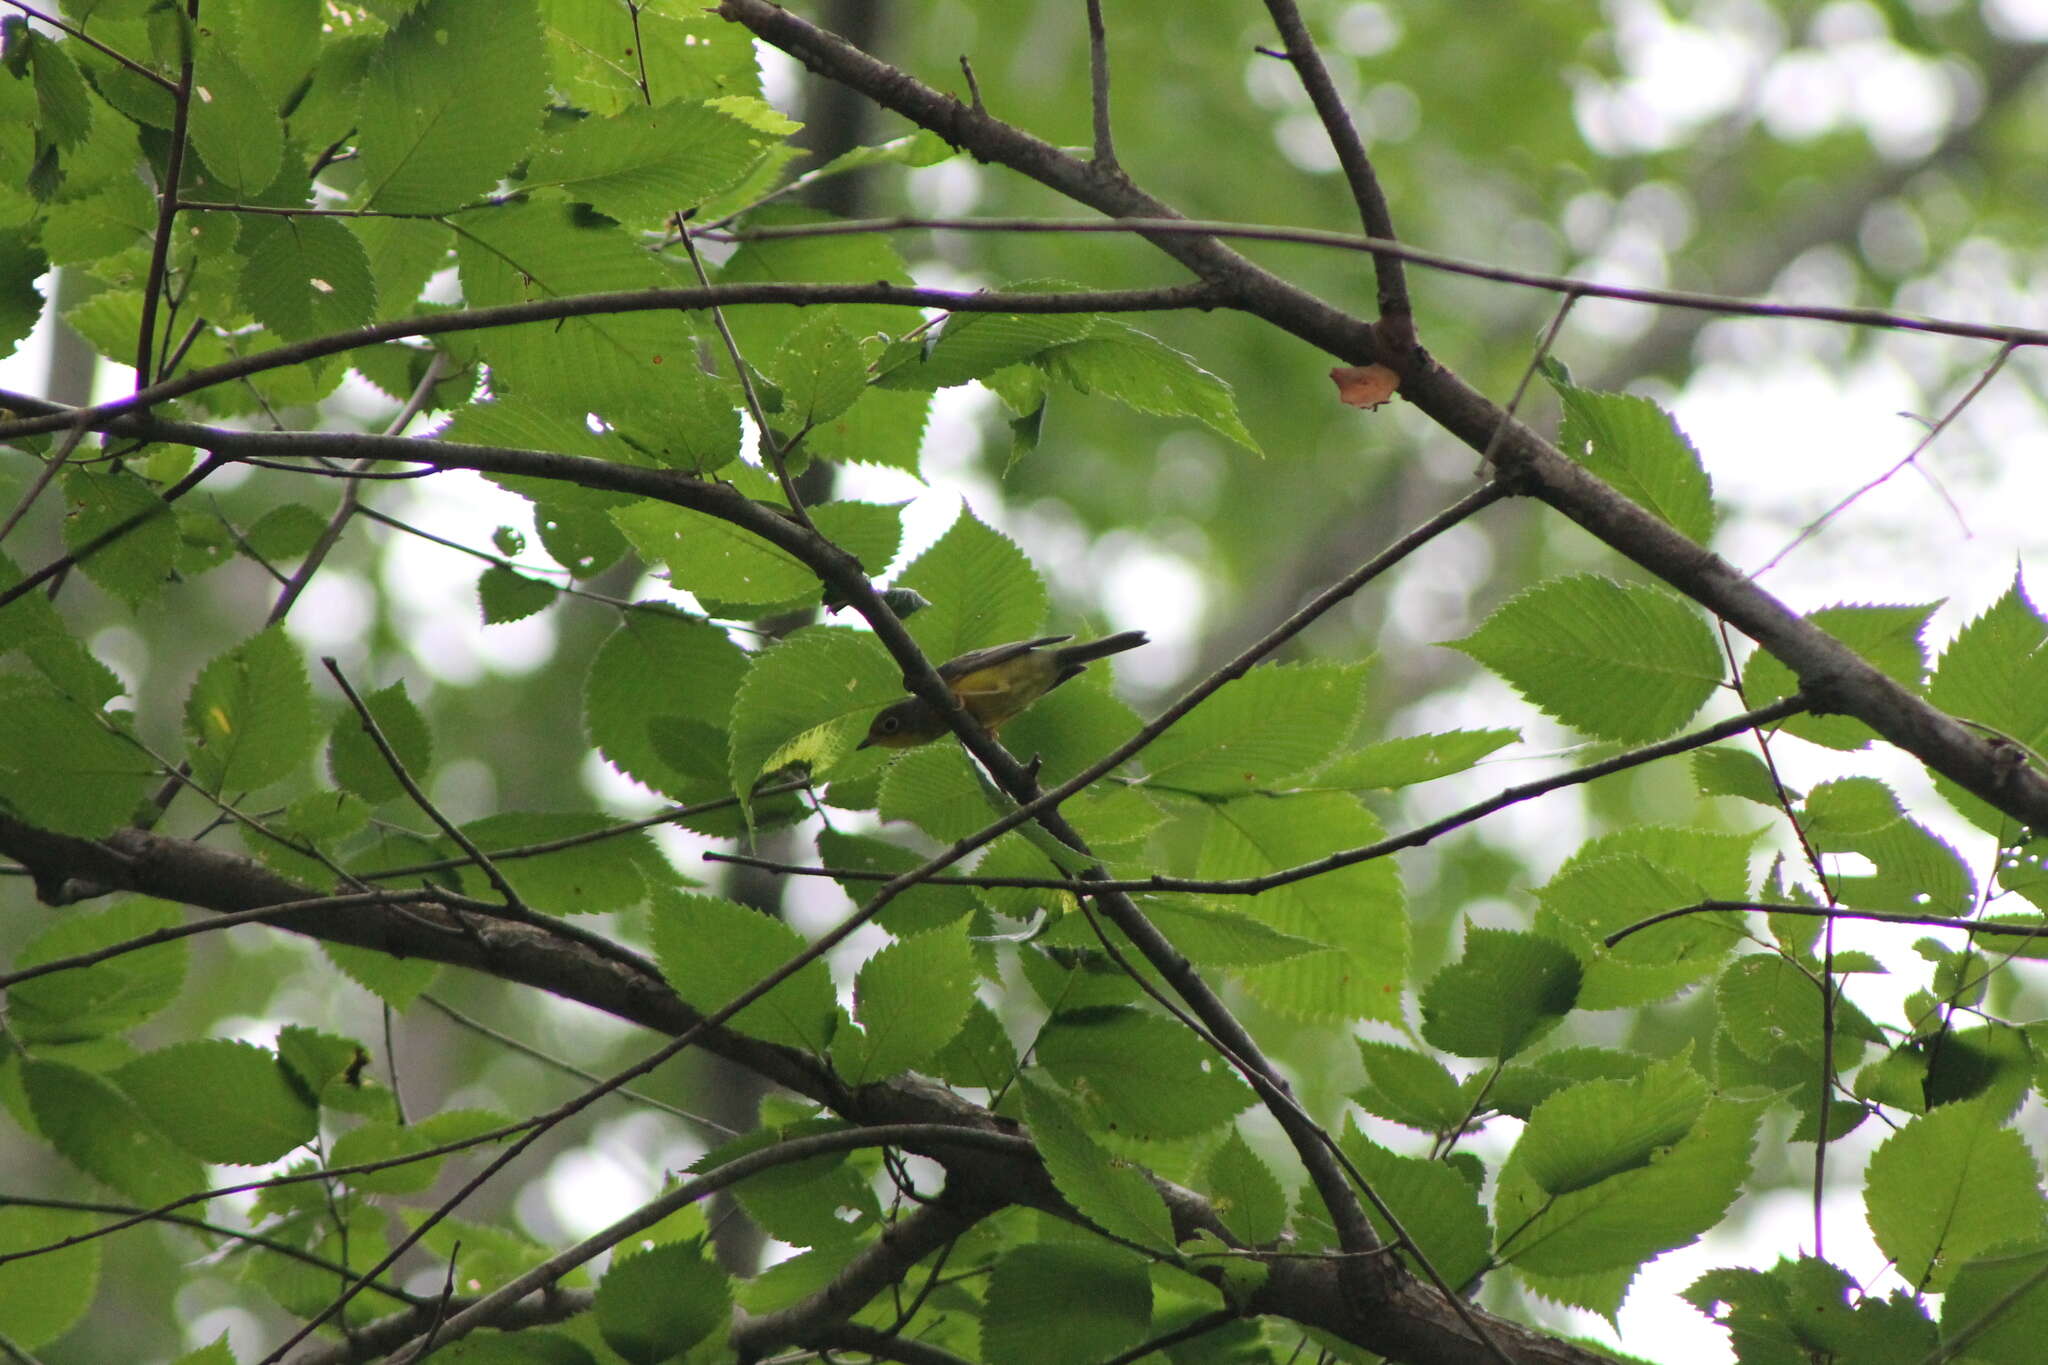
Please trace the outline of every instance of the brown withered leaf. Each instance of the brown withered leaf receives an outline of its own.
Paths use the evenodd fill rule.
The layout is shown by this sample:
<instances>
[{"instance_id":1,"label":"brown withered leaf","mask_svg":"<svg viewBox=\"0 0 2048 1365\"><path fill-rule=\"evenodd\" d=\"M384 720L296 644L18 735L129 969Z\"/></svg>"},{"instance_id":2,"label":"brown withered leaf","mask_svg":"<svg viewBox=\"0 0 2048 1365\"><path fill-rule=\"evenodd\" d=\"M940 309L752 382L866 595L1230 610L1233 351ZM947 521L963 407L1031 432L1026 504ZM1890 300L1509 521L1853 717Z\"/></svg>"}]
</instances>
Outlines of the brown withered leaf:
<instances>
[{"instance_id":1,"label":"brown withered leaf","mask_svg":"<svg viewBox=\"0 0 2048 1365\"><path fill-rule=\"evenodd\" d=\"M1341 366L1331 369L1330 376L1337 387L1340 400L1348 405L1372 411L1390 399L1399 386L1399 375L1392 369L1380 363L1361 366Z\"/></svg>"}]
</instances>

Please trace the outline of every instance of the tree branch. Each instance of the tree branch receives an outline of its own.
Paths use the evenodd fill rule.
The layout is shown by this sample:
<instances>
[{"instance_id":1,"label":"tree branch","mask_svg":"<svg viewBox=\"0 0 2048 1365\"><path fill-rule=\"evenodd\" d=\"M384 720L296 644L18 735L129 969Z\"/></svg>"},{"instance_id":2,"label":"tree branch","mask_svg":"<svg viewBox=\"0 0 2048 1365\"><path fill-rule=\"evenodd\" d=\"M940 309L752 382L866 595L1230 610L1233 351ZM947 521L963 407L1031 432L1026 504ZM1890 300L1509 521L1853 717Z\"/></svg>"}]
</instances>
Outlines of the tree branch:
<instances>
[{"instance_id":1,"label":"tree branch","mask_svg":"<svg viewBox=\"0 0 2048 1365\"><path fill-rule=\"evenodd\" d=\"M1795 672L1816 709L1854 714L1891 742L1986 801L2032 827L2048 827L2048 774L2028 767L2023 755L1970 732L1751 582L1734 567L1605 484L1432 358L1388 356L1370 326L1258 267L1210 238L1154 233L1147 237L1222 293L1222 303L1254 314L1350 363L1387 363L1402 374L1401 393L1436 423L1477 452L1492 448L1495 468L1526 483L1520 490L1550 505L1612 548L1743 631ZM1051 145L942 94L764 0L724 0L718 12L821 73L842 81L986 160L1001 163L1112 217L1178 218L1168 206L1127 184L1113 183Z\"/></svg>"}]
</instances>

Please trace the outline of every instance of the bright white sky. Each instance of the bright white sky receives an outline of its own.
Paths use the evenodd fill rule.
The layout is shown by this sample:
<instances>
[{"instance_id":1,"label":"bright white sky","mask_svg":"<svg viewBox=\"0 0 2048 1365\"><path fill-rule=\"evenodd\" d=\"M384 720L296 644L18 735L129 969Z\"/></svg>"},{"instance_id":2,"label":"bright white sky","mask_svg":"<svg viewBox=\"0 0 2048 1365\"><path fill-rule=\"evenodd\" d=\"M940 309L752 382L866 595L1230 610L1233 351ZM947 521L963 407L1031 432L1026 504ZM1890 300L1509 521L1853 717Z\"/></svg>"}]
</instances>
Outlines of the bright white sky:
<instances>
[{"instance_id":1,"label":"bright white sky","mask_svg":"<svg viewBox=\"0 0 2048 1365\"><path fill-rule=\"evenodd\" d=\"M1742 568L1760 568L1827 507L1901 461L1969 381L1947 382L1951 365L1989 363L1989 345L1893 335L1872 358L1850 365L1816 325L1742 321L1713 324L1699 366L1682 392L1661 395L1700 451L1731 516L1715 547ZM1936 646L2008 588L2017 567L2048 585L2047 358L2024 352L1918 462L1867 494L1761 580L1800 611L1844 601L1895 603L1946 599L1929 634ZM1665 146L1745 106L1790 140L1856 124L1899 160L1923 154L1970 96L1937 61L1889 45L1874 10L1857 0L1825 6L1813 24L1827 44L1771 65L1763 61L1773 23L1758 8L1727 4L1713 27L1678 25L1648 0L1613 0L1630 79L1606 87L1581 80L1570 93L1589 138L1616 153ZM1046 512L1009 510L972 461L985 394L942 393L924 453L929 487L887 472L851 471L849 493L881 500L908 499L906 557L937 537L964 503L1017 538L1043 567L1103 588L1109 626L1144 626L1158 642L1119 669L1140 691L1178 676L1210 622L1199 562L1134 536L1095 546ZM428 677L459 684L486 670L523 673L551 655L555 631L548 615L486 631L477 624L470 566L425 543L398 537L383 567ZM1739 1238L1712 1238L1649 1266L1623 1311L1620 1346L1672 1365L1715 1365L1733 1359L1722 1336L1674 1295L1705 1269L1734 1263L1760 1267L1812 1245L1811 1219L1803 1195L1766 1198ZM625 1117L601 1144L566 1155L521 1208L530 1225L581 1236L654 1193L649 1177L695 1153L659 1143L656 1124ZM1621 202L1579 204L1564 228L1594 279L1663 284L1666 251L1692 231L1682 198L1651 186ZM2048 324L2048 298L2025 284L2030 267L1989 243L1974 245L1911 291L1903 308L1984 322ZM1395 587L1388 643L1437 641L1465 633L1459 580L1488 569L1476 534L1437 548L1433 576ZM459 474L385 494L410 519L479 547L499 521L530 528L525 502ZM1877 1124L1835 1149L1835 1169L1851 1193L1829 1202L1826 1253L1875 1292L1888 1291L1883 1258L1870 1243L1853 1181ZM292 620L307 644L347 656L368 616L368 586L344 576L323 574ZM1403 730L1522 721L1528 711L1498 686L1480 686L1404 716ZM1497 826L1553 863L1576 840L1563 803L1503 814ZM915 207L940 214L972 211L978 170L948 164L913 177ZM1337 47L1365 57L1399 42L1397 7L1362 2L1341 17ZM1781 280L1778 297L1810 303L1848 301L1841 261L1821 251ZM1648 324L1649 309L1587 303L1558 344L1627 337ZM1386 86L1354 92L1390 142L1412 127L1414 95ZM2016 36L2048 40L2048 0L1994 0L1985 9ZM1318 128L1291 114L1275 133L1282 153L1309 171L1328 167ZM436 793L460 812L491 807L489 774L457 767L441 775ZM36 391L43 383L45 331L0 362L0 387ZM1866 770L1895 781L1922 812L1939 808L1911 767L1878 754ZM1841 772L1836 757L1810 761L1791 740L1777 750L1795 787ZM139 639L116 628L93 644L132 680L141 663ZM1843 938L1904 965L1910 936L1848 929ZM1296 97L1271 85L1278 63L1248 66L1253 98L1278 109ZM1431 808L1459 805L1501 778L1497 764L1465 791L1430 792ZM591 784L621 806L639 799L593 762ZM1525 725L1532 754L1569 746L1571 735ZM1991 850L1948 824L1967 861L1981 870ZM125 391L130 372L107 365L102 391ZM1911 253L1915 227L1893 223L1889 240ZM807 914L836 915L837 901L820 895ZM1550 770L1549 758L1512 760L1520 771ZM698 847L679 840L674 852L691 865ZM1410 422L1396 407L1371 420Z\"/></svg>"}]
</instances>

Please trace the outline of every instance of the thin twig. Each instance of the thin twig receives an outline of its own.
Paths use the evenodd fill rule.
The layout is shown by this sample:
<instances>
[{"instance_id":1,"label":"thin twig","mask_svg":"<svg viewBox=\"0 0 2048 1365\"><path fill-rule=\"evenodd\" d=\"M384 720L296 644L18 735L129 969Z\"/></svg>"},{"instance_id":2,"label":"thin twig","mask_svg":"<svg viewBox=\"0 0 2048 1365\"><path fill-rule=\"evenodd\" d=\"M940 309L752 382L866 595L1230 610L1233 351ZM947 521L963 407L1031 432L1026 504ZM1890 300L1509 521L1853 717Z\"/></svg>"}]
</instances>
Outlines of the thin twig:
<instances>
[{"instance_id":1,"label":"thin twig","mask_svg":"<svg viewBox=\"0 0 2048 1365\"><path fill-rule=\"evenodd\" d=\"M1979 934L2034 938L2048 936L2048 920L2038 925L2008 924L1972 919L1792 903L1709 900L1660 912L1611 933L1603 941L1610 948L1636 933L1672 919L1703 913L1736 911L1803 916L1830 920L1847 919L1929 928L1949 928Z\"/></svg>"},{"instance_id":2,"label":"thin twig","mask_svg":"<svg viewBox=\"0 0 2048 1365\"><path fill-rule=\"evenodd\" d=\"M1266 0L1266 7L1286 45L1286 57L1308 95L1344 173L1367 236L1389 242L1397 238L1386 197L1352 119L1293 0ZM1415 340L1413 313L1400 256L1375 255L1379 317L1388 342L1399 353L1413 348Z\"/></svg>"},{"instance_id":3,"label":"thin twig","mask_svg":"<svg viewBox=\"0 0 2048 1365\"><path fill-rule=\"evenodd\" d=\"M965 312L1066 314L1167 311L1221 306L1223 292L1200 282L1148 289L1089 291L960 291L884 283L800 284L763 282L705 287L617 291L550 298L390 320L238 357L161 381L125 398L75 409L28 394L0 390L0 406L41 415L0 423L0 441L62 429L77 421L100 430L113 418L223 383L384 342L587 316L695 309L751 303L808 305L864 303Z\"/></svg>"},{"instance_id":4,"label":"thin twig","mask_svg":"<svg viewBox=\"0 0 2048 1365\"><path fill-rule=\"evenodd\" d=\"M1799 532L1797 536L1751 574L1752 579L1760 577L1774 568L1843 511L1917 461L1920 456L1961 414L1989 384L2017 348L2017 343L2008 341L1970 387L1927 432L1905 457L1845 496Z\"/></svg>"},{"instance_id":5,"label":"thin twig","mask_svg":"<svg viewBox=\"0 0 2048 1365\"><path fill-rule=\"evenodd\" d=\"M87 427L73 426L52 456L43 463L36 477L0 526L0 543L7 537L69 461L72 454L86 433Z\"/></svg>"},{"instance_id":6,"label":"thin twig","mask_svg":"<svg viewBox=\"0 0 2048 1365\"><path fill-rule=\"evenodd\" d=\"M1106 35L1100 0L1086 0L1089 41L1092 116L1093 124L1093 166L1105 173L1120 173L1113 142L1110 103L1110 79Z\"/></svg>"},{"instance_id":7,"label":"thin twig","mask_svg":"<svg viewBox=\"0 0 2048 1365\"><path fill-rule=\"evenodd\" d=\"M138 397L160 377L154 370L154 332L159 301L164 288L175 216L178 210L192 92L194 65L190 42L185 43L179 76L172 90L174 109L162 181L158 185L158 212L143 289L141 314L136 337L135 385Z\"/></svg>"},{"instance_id":8,"label":"thin twig","mask_svg":"<svg viewBox=\"0 0 2048 1365\"><path fill-rule=\"evenodd\" d=\"M461 1027L542 1064L588 1083L600 1083L602 1077L488 1025L454 1008L431 993L423 993L418 999ZM667 1113L717 1133L726 1138L738 1138L740 1132L708 1118L628 1087L620 1087L616 1093L635 1102Z\"/></svg>"},{"instance_id":9,"label":"thin twig","mask_svg":"<svg viewBox=\"0 0 2048 1365\"><path fill-rule=\"evenodd\" d=\"M1014 217L957 217L902 216L767 226L700 234L714 240L746 241L919 230L1029 234L1121 234L1203 237L1284 243L1373 254L1448 273L1557 293L1737 316L1808 320L2036 346L2048 344L2048 328L1980 323L1873 308L1767 302L1751 298L1692 291L1605 284L1584 278L1520 270L1419 248L1394 240L1317 229L1278 227L1238 221L1178 218L1120 217L1111 220Z\"/></svg>"},{"instance_id":10,"label":"thin twig","mask_svg":"<svg viewBox=\"0 0 2048 1365\"><path fill-rule=\"evenodd\" d=\"M286 1242L249 1231L229 1227L198 1218L171 1213L152 1215L154 1221L238 1242L244 1246L266 1250L327 1272L346 1272L346 1268L333 1261ZM137 1206L99 1202L0 1194L0 1208L15 1207L60 1210L125 1216L145 1213ZM429 1300L399 1287L379 1282L374 1288L375 1292L413 1307L424 1306ZM210 1262L235 1249L223 1249L206 1259Z\"/></svg>"},{"instance_id":11,"label":"thin twig","mask_svg":"<svg viewBox=\"0 0 2048 1365\"><path fill-rule=\"evenodd\" d=\"M751 372L742 355L722 309L714 304L709 311L730 359L748 411L756 426L763 455L777 478L791 513L804 527L815 530L787 467L785 447L771 425L752 379ZM710 289L711 283L685 216L678 211L673 219L679 238L701 286Z\"/></svg>"},{"instance_id":12,"label":"thin twig","mask_svg":"<svg viewBox=\"0 0 2048 1365\"><path fill-rule=\"evenodd\" d=\"M390 771L412 801L480 870L509 907L528 914L533 913L497 866L456 824L440 811L409 772L370 710L332 656L322 657L322 664L333 678L356 713L362 727Z\"/></svg>"},{"instance_id":13,"label":"thin twig","mask_svg":"<svg viewBox=\"0 0 2048 1365\"><path fill-rule=\"evenodd\" d=\"M162 74L134 60L75 26L54 15L42 11L20 0L3 0L36 20L62 32L103 54L135 74L154 83L175 96L178 92L177 84Z\"/></svg>"}]
</instances>

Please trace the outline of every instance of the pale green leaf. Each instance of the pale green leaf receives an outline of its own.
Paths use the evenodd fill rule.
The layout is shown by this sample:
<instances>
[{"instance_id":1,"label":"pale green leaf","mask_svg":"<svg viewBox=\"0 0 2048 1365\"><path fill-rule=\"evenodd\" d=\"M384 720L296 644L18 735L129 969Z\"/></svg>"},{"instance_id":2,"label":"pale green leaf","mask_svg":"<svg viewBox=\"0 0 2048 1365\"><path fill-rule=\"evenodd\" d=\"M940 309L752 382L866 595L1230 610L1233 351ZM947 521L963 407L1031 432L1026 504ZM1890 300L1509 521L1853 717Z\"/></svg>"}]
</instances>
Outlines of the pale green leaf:
<instances>
[{"instance_id":1,"label":"pale green leaf","mask_svg":"<svg viewBox=\"0 0 2048 1365\"><path fill-rule=\"evenodd\" d=\"M1588 734L1625 743L1663 739L1691 719L1724 676L1720 648L1698 609L1664 589L1645 585L1625 586L1590 573L1551 580L1518 594L1495 611L1472 635L1450 643L1498 674L1545 713Z\"/></svg>"}]
</instances>

